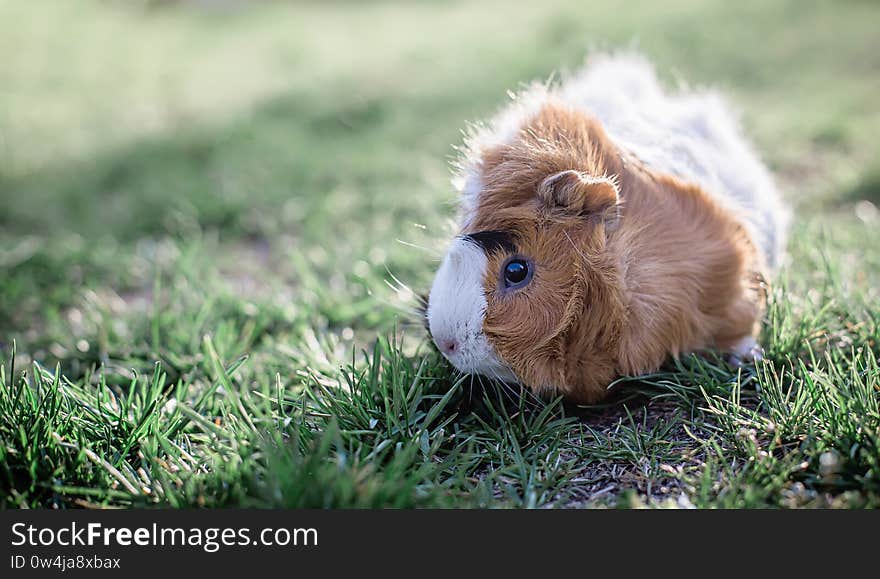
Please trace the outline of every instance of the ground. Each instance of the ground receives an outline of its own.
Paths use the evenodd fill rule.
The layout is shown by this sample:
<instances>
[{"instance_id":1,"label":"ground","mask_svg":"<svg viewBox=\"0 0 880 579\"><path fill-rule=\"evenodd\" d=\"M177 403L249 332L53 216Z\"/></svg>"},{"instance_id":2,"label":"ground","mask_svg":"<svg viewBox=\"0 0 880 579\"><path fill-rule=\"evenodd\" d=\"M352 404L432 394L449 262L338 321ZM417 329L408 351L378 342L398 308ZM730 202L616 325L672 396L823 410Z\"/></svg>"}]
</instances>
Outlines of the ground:
<instances>
[{"instance_id":1,"label":"ground","mask_svg":"<svg viewBox=\"0 0 880 579\"><path fill-rule=\"evenodd\" d=\"M4 507L227 506L284 507L768 507L880 507L880 210L880 56L875 43L880 11L871 1L841 1L495 2L266 3L84 0L74 5L0 0L0 501ZM739 367L711 358L684 358L652 376L621 379L607 405L579 408L457 378L429 345L414 313L415 295L426 289L451 232L455 200L448 166L466 123L490 115L520 83L572 69L592 50L635 47L650 56L667 84L714 85L727 94L797 214L787 262L775 285L762 337L765 360Z\"/></svg>"}]
</instances>

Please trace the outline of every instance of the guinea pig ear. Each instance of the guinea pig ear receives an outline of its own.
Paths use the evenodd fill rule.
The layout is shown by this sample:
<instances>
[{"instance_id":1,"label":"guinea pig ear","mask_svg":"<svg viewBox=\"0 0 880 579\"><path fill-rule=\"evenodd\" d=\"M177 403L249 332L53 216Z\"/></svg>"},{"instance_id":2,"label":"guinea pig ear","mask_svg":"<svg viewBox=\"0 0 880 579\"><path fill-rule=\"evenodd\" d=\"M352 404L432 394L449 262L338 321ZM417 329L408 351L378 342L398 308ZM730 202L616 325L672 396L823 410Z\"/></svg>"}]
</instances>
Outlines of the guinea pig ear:
<instances>
[{"instance_id":1,"label":"guinea pig ear","mask_svg":"<svg viewBox=\"0 0 880 579\"><path fill-rule=\"evenodd\" d=\"M608 221L616 220L619 197L618 187L613 179L605 176L601 177L595 177L573 170L567 170L552 174L543 180L538 188L538 196L541 202L546 209L558 208L581 216L597 215Z\"/></svg>"}]
</instances>

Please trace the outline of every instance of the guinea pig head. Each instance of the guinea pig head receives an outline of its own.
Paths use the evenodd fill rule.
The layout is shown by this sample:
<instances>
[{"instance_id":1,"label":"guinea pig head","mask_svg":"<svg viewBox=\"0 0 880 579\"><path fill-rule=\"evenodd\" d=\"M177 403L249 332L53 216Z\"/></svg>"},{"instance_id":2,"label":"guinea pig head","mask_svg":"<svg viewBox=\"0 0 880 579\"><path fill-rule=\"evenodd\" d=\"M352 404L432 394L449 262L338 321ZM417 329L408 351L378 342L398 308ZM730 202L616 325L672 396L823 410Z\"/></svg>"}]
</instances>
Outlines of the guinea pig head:
<instances>
[{"instance_id":1,"label":"guinea pig head","mask_svg":"<svg viewBox=\"0 0 880 579\"><path fill-rule=\"evenodd\" d=\"M616 349L622 323L622 299L615 258L608 252L608 237L617 221L618 191L613 179L592 176L570 168L536 175L524 186L531 189L528 195L501 195L502 199L522 201L507 205L502 203L469 222L468 229L454 239L436 275L428 298L427 319L432 338L443 355L460 371L523 383L537 393L562 393L573 399L590 402L601 397L616 368Z\"/></svg>"}]
</instances>

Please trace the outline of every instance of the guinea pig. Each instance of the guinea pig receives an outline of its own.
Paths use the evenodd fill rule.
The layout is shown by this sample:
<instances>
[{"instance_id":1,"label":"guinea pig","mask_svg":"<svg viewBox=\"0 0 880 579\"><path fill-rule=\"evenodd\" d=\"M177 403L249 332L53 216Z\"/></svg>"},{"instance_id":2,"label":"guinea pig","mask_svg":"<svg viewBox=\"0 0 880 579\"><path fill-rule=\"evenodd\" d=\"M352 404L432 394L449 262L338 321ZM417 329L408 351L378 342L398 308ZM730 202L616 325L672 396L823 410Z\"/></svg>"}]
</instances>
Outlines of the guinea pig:
<instances>
[{"instance_id":1,"label":"guinea pig","mask_svg":"<svg viewBox=\"0 0 880 579\"><path fill-rule=\"evenodd\" d=\"M472 128L465 140L455 182L460 193L459 234L452 240L431 287L425 311L426 325L439 351L459 371L522 384L538 395L559 395L580 403L596 403L607 394L609 384L621 376L655 372L668 358L711 349L747 360L762 355L757 339L765 307L767 284L782 257L789 214L769 173L744 137L725 102L712 91L664 91L647 61L637 54L592 57L583 69L554 86L535 84L523 91L490 122Z\"/></svg>"}]
</instances>

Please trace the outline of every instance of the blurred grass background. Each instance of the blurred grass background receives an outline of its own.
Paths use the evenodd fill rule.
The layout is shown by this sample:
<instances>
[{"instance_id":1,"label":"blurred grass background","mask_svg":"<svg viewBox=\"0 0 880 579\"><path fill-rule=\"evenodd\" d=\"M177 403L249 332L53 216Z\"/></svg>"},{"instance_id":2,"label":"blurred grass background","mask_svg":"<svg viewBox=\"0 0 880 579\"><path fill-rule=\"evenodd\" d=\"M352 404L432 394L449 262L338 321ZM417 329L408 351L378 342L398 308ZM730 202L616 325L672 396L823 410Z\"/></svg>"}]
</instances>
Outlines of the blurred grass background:
<instances>
[{"instance_id":1,"label":"blurred grass background","mask_svg":"<svg viewBox=\"0 0 880 579\"><path fill-rule=\"evenodd\" d=\"M504 92L526 81L576 67L590 50L636 47L649 55L667 80L719 86L741 107L745 125L775 170L791 201L801 205L877 199L878 66L875 5L870 2L665 2L661 4L558 2L387 2L88 1L67 4L3 1L0 5L0 87L0 181L4 282L0 319L9 329L21 330L57 301L69 302L68 285L92 274L118 288L151 285L150 265L139 262L138 241L219 236L224 244L242 241L240 261L252 262L295 249L341 300L365 288L341 279L357 271L381 279L386 263L403 280L423 288L434 256L397 243L397 238L440 251L455 198L448 183L447 160L466 120L479 120L504 103Z\"/></svg>"},{"instance_id":2,"label":"blurred grass background","mask_svg":"<svg viewBox=\"0 0 880 579\"><path fill-rule=\"evenodd\" d=\"M598 2L547 0L542 2L458 1L295 2L84 0L73 2L0 0L0 349L6 358L16 340L18 362L60 363L67 379L85 384L95 368L103 368L110 383L123 383L160 361L170 380L197 380L205 363L204 336L211 335L220 360L249 354L250 381L271 380L276 373L295 384L308 371L334 372L379 336L413 323L411 291L424 291L452 230L455 198L447 165L464 125L492 113L520 83L577 67L589 51L636 48L649 56L666 82L717 86L738 106L745 126L798 213L790 278L798 312L823 311L829 254L839 280L832 289L842 300L854 296L876 316L880 262L880 53L877 34L880 14L876 2L853 0ZM411 329L410 356L422 334Z\"/></svg>"}]
</instances>

